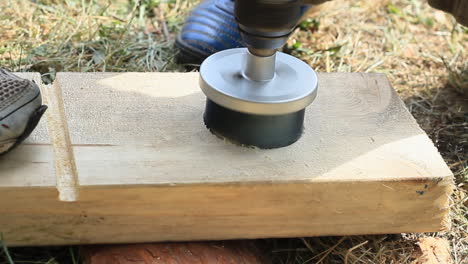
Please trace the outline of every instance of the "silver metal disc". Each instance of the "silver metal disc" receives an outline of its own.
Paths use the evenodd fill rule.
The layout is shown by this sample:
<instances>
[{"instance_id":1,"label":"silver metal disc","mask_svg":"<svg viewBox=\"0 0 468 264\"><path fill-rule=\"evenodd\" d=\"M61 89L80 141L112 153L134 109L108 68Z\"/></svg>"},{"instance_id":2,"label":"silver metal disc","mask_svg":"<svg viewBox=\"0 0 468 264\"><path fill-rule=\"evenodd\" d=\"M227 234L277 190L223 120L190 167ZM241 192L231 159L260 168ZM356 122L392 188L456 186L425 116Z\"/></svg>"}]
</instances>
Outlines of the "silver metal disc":
<instances>
[{"instance_id":1,"label":"silver metal disc","mask_svg":"<svg viewBox=\"0 0 468 264\"><path fill-rule=\"evenodd\" d=\"M231 49L216 53L207 58L202 64L200 70L200 86L202 90L209 99L222 106L236 111L261 115L278 115L296 112L306 108L316 98L318 82L317 76L314 70L304 62L292 56L279 52L277 53L276 58L275 74L271 80L265 81L254 81L250 79L243 73L248 55L246 47L245 48Z\"/></svg>"}]
</instances>

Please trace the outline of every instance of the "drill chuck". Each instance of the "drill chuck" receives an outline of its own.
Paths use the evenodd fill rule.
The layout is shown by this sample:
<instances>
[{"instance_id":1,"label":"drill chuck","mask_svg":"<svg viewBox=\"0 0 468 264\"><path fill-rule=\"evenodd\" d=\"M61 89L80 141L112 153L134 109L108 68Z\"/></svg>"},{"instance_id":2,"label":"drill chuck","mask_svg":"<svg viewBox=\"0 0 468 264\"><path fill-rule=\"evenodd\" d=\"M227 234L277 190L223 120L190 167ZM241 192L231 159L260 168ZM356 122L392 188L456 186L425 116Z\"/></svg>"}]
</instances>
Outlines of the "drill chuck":
<instances>
[{"instance_id":1,"label":"drill chuck","mask_svg":"<svg viewBox=\"0 0 468 264\"><path fill-rule=\"evenodd\" d=\"M297 23L301 17L303 12L303 7L298 0L236 0L235 5L235 15L243 40L249 48L260 49L278 49L283 46L294 29Z\"/></svg>"}]
</instances>

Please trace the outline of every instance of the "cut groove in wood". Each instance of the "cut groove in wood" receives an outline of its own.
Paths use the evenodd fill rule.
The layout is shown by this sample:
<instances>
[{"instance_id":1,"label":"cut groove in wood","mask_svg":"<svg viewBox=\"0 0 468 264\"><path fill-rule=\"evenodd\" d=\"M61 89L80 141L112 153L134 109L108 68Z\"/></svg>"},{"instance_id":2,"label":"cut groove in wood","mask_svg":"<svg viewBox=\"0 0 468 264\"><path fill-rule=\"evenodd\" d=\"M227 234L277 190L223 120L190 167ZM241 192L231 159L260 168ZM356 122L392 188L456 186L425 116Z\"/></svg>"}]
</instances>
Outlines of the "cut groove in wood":
<instances>
[{"instance_id":1,"label":"cut groove in wood","mask_svg":"<svg viewBox=\"0 0 468 264\"><path fill-rule=\"evenodd\" d=\"M304 135L297 143L281 149L263 150L240 147L221 140L208 131L202 121L205 99L198 86L198 75L194 73L58 73L55 85L61 89L63 102L62 123L68 123L70 141L66 144L73 150L78 180L73 183L81 193L74 203L65 203L56 199L55 182L33 182L34 176L27 176L26 172L34 173L37 159L50 164L46 142L31 140L7 158L11 161L22 158L27 169L16 166L8 171L19 177L0 175L0 229L9 245L47 245L238 239L247 238L292 237L441 231L448 228L449 197L453 186L451 173L429 138L419 127L383 75L352 73L319 74L319 93L315 102L307 109ZM0 160L0 167L8 169L8 164ZM42 176L49 170L40 170Z\"/></svg>"},{"instance_id":2,"label":"cut groove in wood","mask_svg":"<svg viewBox=\"0 0 468 264\"><path fill-rule=\"evenodd\" d=\"M49 108L46 115L50 139L54 148L55 158L55 170L57 181L56 185L59 195L59 200L66 202L75 202L78 198L78 173L76 167L73 151L68 130L68 124L65 115L63 103L61 87L55 84L52 86L46 86L45 92L43 96L48 104Z\"/></svg>"}]
</instances>

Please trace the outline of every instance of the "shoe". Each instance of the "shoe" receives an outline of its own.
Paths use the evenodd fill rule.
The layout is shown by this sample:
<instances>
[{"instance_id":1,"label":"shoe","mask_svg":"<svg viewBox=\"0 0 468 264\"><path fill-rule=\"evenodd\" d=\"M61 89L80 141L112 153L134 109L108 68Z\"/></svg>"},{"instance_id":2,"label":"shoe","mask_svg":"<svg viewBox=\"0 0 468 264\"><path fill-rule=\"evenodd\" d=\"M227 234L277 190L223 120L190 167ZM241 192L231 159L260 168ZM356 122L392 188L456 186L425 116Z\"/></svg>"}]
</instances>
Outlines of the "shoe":
<instances>
[{"instance_id":1,"label":"shoe","mask_svg":"<svg viewBox=\"0 0 468 264\"><path fill-rule=\"evenodd\" d=\"M237 23L234 16L234 0L205 0L193 9L191 13L186 20L176 40L176 46L180 52L178 58L179 63L199 64L210 55L222 50L241 47L245 47L239 32Z\"/></svg>"},{"instance_id":2,"label":"shoe","mask_svg":"<svg viewBox=\"0 0 468 264\"><path fill-rule=\"evenodd\" d=\"M28 137L35 128L48 106L43 106L39 87L33 82L19 77L5 70L0 69L0 155L5 154L17 146Z\"/></svg>"}]
</instances>

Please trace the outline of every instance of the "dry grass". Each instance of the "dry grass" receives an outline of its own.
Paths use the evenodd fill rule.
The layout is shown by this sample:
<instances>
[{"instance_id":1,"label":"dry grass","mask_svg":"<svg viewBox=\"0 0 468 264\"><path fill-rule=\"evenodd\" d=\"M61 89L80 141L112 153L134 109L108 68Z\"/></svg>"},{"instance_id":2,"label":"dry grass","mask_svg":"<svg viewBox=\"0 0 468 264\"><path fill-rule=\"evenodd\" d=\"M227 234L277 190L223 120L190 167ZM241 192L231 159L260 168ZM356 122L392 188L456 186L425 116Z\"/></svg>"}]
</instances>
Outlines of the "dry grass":
<instances>
[{"instance_id":1,"label":"dry grass","mask_svg":"<svg viewBox=\"0 0 468 264\"><path fill-rule=\"evenodd\" d=\"M265 242L275 263L412 263L417 238L428 236L444 237L450 242L454 263L468 263L468 222L467 218L468 142L468 29L457 25L450 16L430 8L423 0L399 0L391 1L379 0L355 1L335 0L329 6L310 16L291 38L285 50L306 61L317 70L331 72L385 72L415 118L432 139L456 176L457 189L454 194L451 213L453 225L451 232L424 234L412 234L369 236L331 237L269 240ZM0 4L0 66L17 71L40 71L44 80L50 82L57 71L178 71L184 68L174 62L175 51L172 46L175 35L183 22L183 18L196 1L173 0L166 3L155 0L138 1L42 0L37 1L17 0L2 0ZM20 263L75 263L75 249L12 249L11 256ZM4 253L0 263L9 263Z\"/></svg>"},{"instance_id":2,"label":"dry grass","mask_svg":"<svg viewBox=\"0 0 468 264\"><path fill-rule=\"evenodd\" d=\"M61 71L163 71L184 70L181 66L173 63L174 55L173 42L175 34L183 22L186 13L195 1L171 0L172 4L158 4L159 1L127 1L94 1L66 0L62 1L42 0L37 1L19 0L1 0L0 5L0 65L15 71L37 71L42 73L44 81L49 82L55 77L55 73Z\"/></svg>"}]
</instances>

